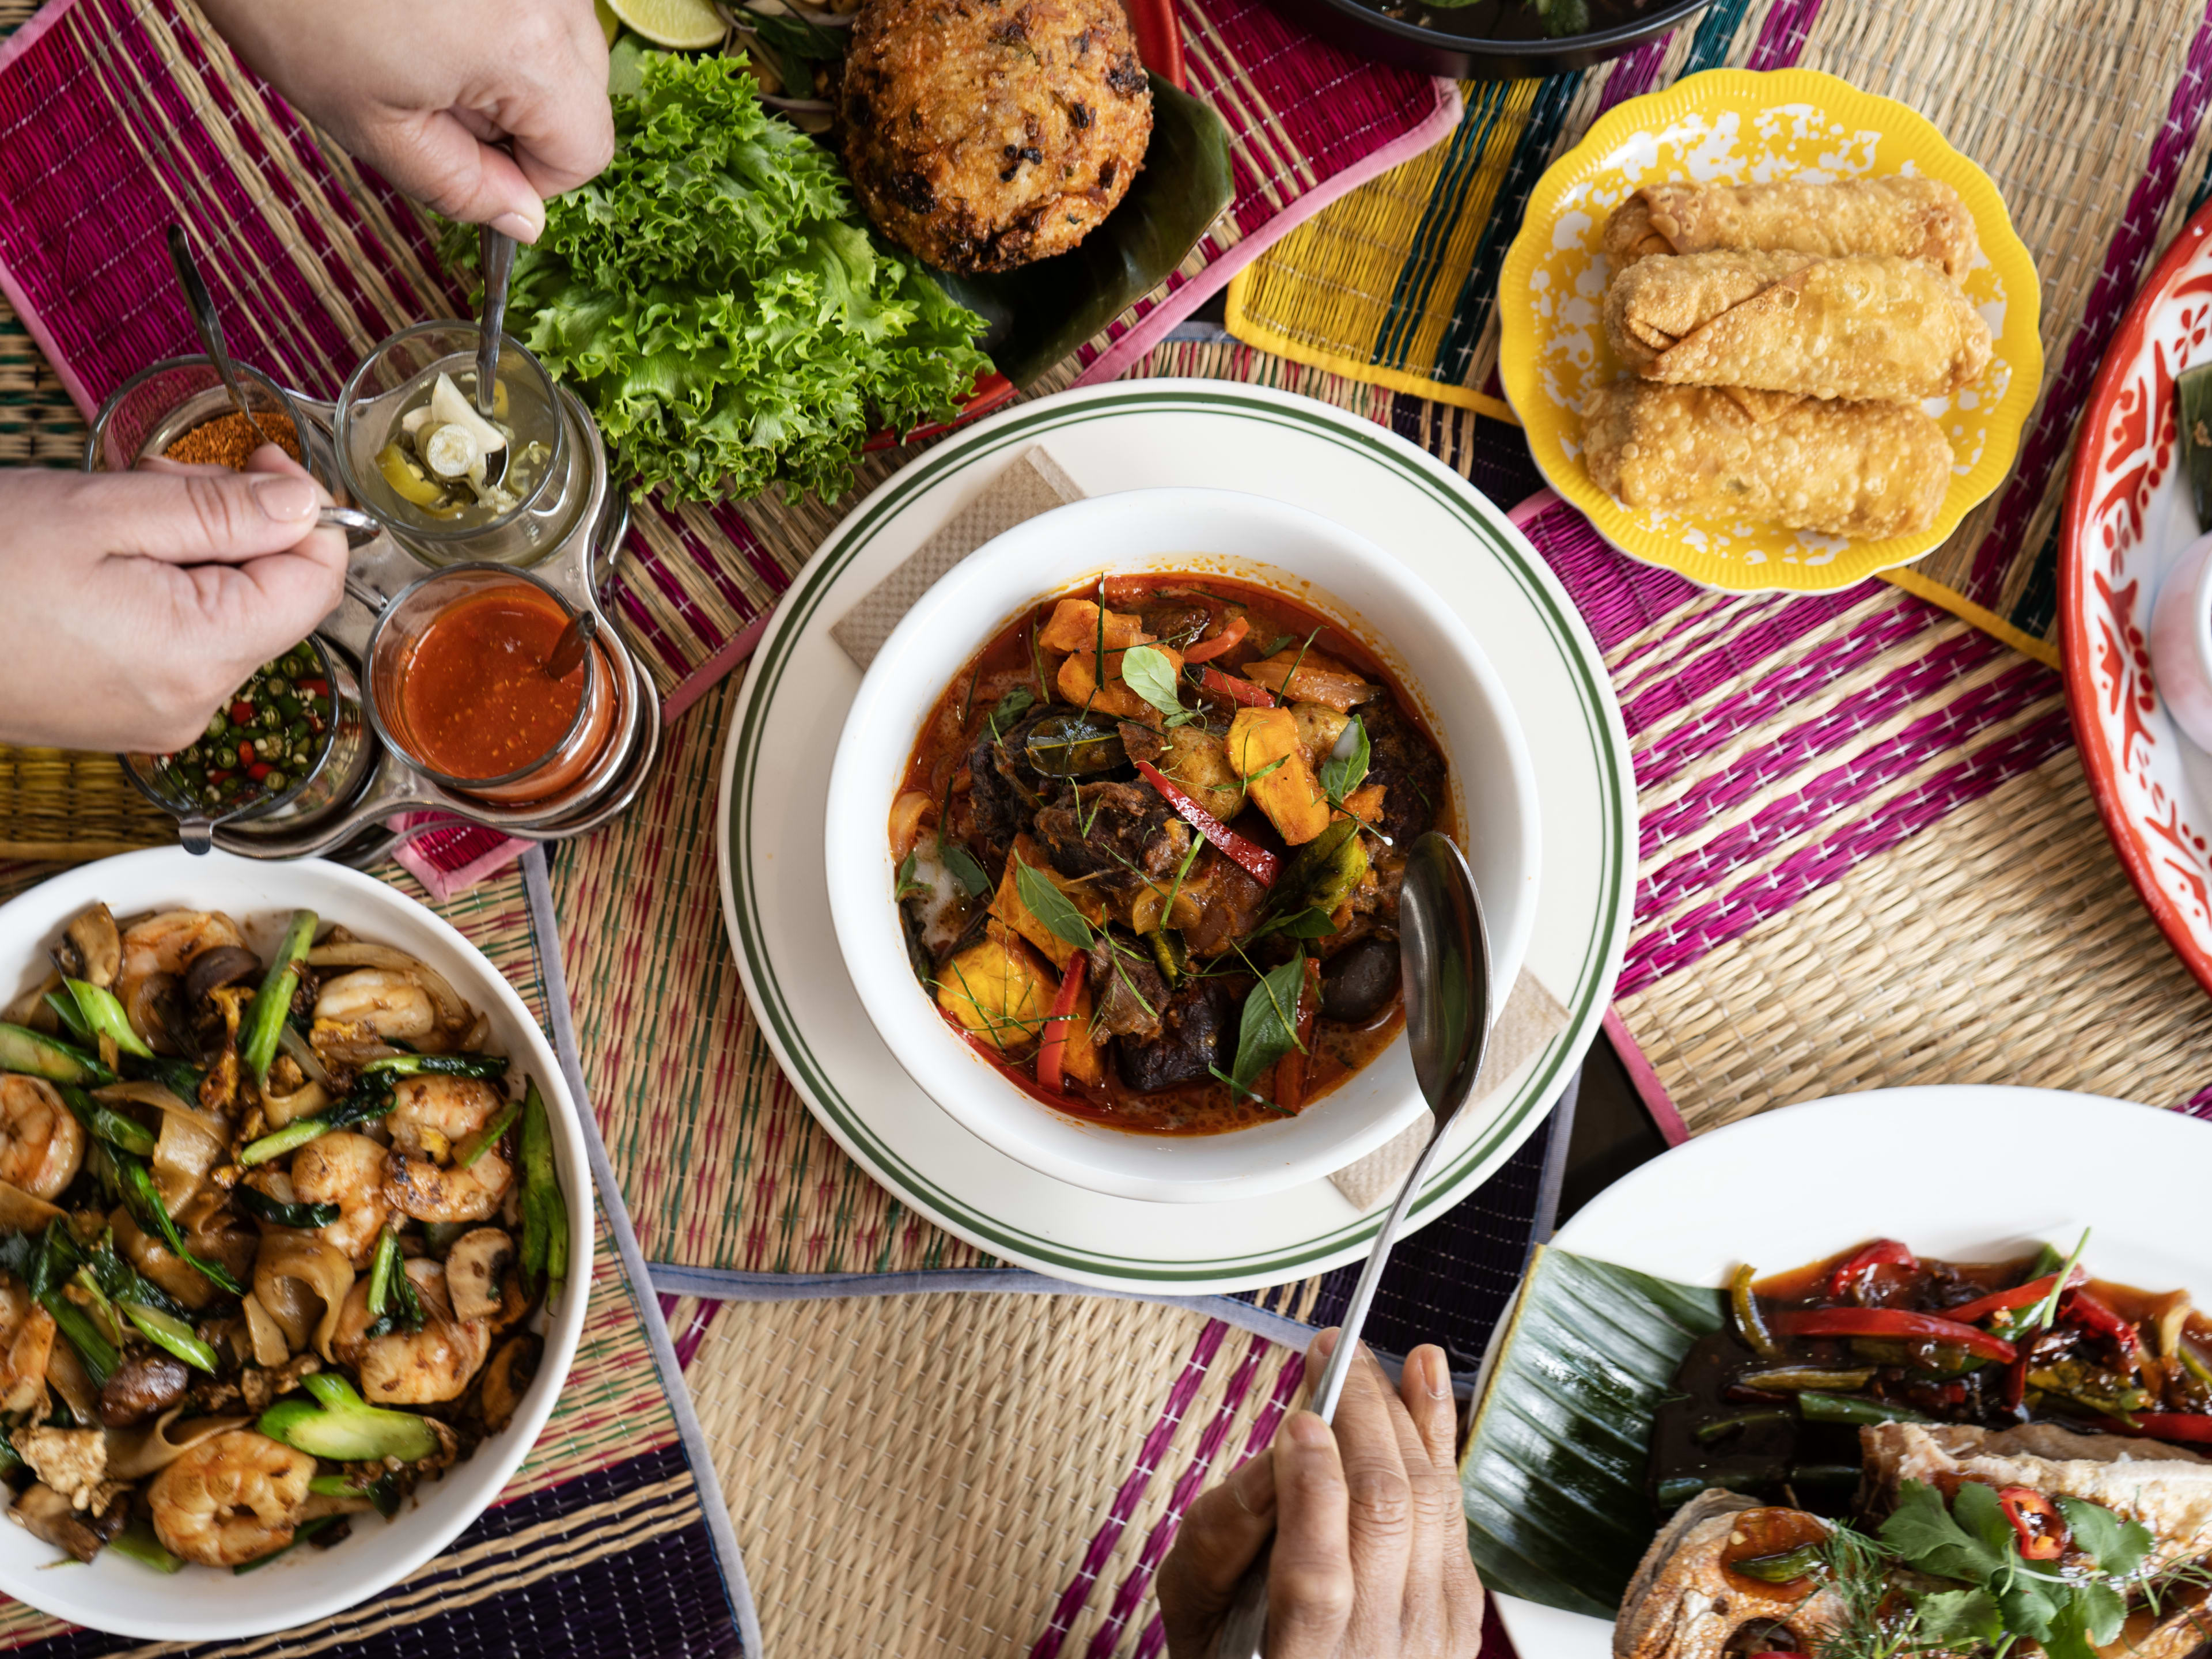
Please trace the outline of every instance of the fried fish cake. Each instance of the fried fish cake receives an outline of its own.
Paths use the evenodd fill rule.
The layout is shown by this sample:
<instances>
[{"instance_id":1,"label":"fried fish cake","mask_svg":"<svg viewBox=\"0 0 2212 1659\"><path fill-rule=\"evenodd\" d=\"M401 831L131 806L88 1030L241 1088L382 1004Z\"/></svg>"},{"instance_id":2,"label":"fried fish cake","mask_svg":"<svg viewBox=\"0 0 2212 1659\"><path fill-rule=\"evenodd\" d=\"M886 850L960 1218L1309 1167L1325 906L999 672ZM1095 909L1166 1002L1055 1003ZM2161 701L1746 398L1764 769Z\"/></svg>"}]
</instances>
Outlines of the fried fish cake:
<instances>
[{"instance_id":1,"label":"fried fish cake","mask_svg":"<svg viewBox=\"0 0 2212 1659\"><path fill-rule=\"evenodd\" d=\"M1152 126L1150 86L1119 0L871 0L855 25L842 85L846 164L865 211L889 237L933 267L975 275L1004 270L1073 248L1120 204L1142 163Z\"/></svg>"}]
</instances>

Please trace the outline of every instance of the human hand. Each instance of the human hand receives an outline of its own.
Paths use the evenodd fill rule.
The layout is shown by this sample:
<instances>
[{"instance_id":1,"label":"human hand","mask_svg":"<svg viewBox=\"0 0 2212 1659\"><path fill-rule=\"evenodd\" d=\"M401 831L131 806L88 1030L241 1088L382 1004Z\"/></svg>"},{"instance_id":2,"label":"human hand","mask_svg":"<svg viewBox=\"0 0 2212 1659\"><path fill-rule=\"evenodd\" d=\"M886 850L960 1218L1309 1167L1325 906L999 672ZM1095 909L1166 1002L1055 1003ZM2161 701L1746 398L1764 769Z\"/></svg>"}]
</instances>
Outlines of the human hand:
<instances>
[{"instance_id":1,"label":"human hand","mask_svg":"<svg viewBox=\"0 0 2212 1659\"><path fill-rule=\"evenodd\" d=\"M354 155L374 166L402 190L451 218L490 225L520 241L534 241L544 226L543 199L585 182L605 167L613 150L606 45L590 0L199 0L209 20L246 62ZM494 141L512 140L512 157Z\"/></svg>"},{"instance_id":2,"label":"human hand","mask_svg":"<svg viewBox=\"0 0 2212 1659\"><path fill-rule=\"evenodd\" d=\"M1440 1347L1424 1346L1409 1354L1397 1391L1364 1348L1352 1364L1332 1427L1307 1411L1286 1418L1268 1455L1256 1457L1192 1504L1159 1574L1158 1591L1170 1659L1207 1659L1241 1576L1273 1535L1266 1659L1474 1659L1480 1644L1484 1593L1468 1550L1455 1466L1455 1412L1447 1360ZM1315 1339L1307 1363L1316 1376L1338 1334L1328 1330Z\"/></svg>"},{"instance_id":3,"label":"human hand","mask_svg":"<svg viewBox=\"0 0 2212 1659\"><path fill-rule=\"evenodd\" d=\"M258 666L304 638L341 599L347 554L343 533L315 526L325 492L281 450L264 445L244 473L157 461L136 472L87 474L36 468L0 470L0 739L76 748L172 752L199 737L214 709Z\"/></svg>"}]
</instances>

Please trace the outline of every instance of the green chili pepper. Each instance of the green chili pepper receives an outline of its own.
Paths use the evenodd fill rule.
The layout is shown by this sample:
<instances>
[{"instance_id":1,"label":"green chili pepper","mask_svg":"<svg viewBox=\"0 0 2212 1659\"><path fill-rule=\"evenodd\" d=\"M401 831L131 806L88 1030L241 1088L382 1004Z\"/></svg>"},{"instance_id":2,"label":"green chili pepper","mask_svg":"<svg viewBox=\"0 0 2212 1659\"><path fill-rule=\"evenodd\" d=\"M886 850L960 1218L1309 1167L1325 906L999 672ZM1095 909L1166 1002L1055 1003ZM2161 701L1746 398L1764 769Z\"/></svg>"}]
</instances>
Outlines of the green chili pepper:
<instances>
[{"instance_id":1,"label":"green chili pepper","mask_svg":"<svg viewBox=\"0 0 2212 1659\"><path fill-rule=\"evenodd\" d=\"M1761 1583L1778 1585L1790 1583L1808 1577L1820 1567L1823 1557L1819 1545L1808 1543L1787 1551L1728 1562L1729 1570Z\"/></svg>"},{"instance_id":2,"label":"green chili pepper","mask_svg":"<svg viewBox=\"0 0 2212 1659\"><path fill-rule=\"evenodd\" d=\"M20 1026L0 1023L0 1071L28 1073L53 1082L97 1087L117 1080L116 1073L94 1056L43 1034Z\"/></svg>"},{"instance_id":3,"label":"green chili pepper","mask_svg":"<svg viewBox=\"0 0 2212 1659\"><path fill-rule=\"evenodd\" d=\"M314 912L302 909L295 911L271 963L248 1009L241 1028L239 1048L240 1066L258 1088L265 1089L267 1073L276 1051L279 1031L288 1014L299 980L300 966L311 946L319 920Z\"/></svg>"},{"instance_id":4,"label":"green chili pepper","mask_svg":"<svg viewBox=\"0 0 2212 1659\"><path fill-rule=\"evenodd\" d=\"M1699 1445L1710 1445L1726 1436L1740 1430L1771 1424L1785 1424L1793 1420L1788 1413L1778 1408L1741 1413L1707 1423L1693 1431L1692 1437Z\"/></svg>"},{"instance_id":5,"label":"green chili pepper","mask_svg":"<svg viewBox=\"0 0 2212 1659\"><path fill-rule=\"evenodd\" d=\"M1731 1303L1739 1336L1761 1358L1771 1359L1779 1356L1780 1349L1767 1324L1753 1288L1757 1275L1747 1263L1739 1267L1732 1277L1730 1289Z\"/></svg>"},{"instance_id":6,"label":"green chili pepper","mask_svg":"<svg viewBox=\"0 0 2212 1659\"><path fill-rule=\"evenodd\" d=\"M565 1280L568 1259L568 1218L555 1162L550 1129L544 1103L533 1079L527 1084L521 1123L524 1237L520 1262L526 1275L543 1273L550 1288Z\"/></svg>"},{"instance_id":7,"label":"green chili pepper","mask_svg":"<svg viewBox=\"0 0 2212 1659\"><path fill-rule=\"evenodd\" d=\"M199 1338L189 1324L161 1310L130 1302L118 1304L124 1316L149 1340L184 1362L213 1376L218 1370L218 1358L213 1348Z\"/></svg>"},{"instance_id":8,"label":"green chili pepper","mask_svg":"<svg viewBox=\"0 0 2212 1659\"><path fill-rule=\"evenodd\" d=\"M1789 1483L1794 1486L1856 1486L1861 1480L1863 1470L1856 1464L1814 1464L1794 1466L1790 1472Z\"/></svg>"},{"instance_id":9,"label":"green chili pepper","mask_svg":"<svg viewBox=\"0 0 2212 1659\"><path fill-rule=\"evenodd\" d=\"M1897 1422L1929 1424L1934 1419L1906 1407L1869 1398L1808 1390L1798 1395L1798 1406L1807 1421L1863 1425Z\"/></svg>"},{"instance_id":10,"label":"green chili pepper","mask_svg":"<svg viewBox=\"0 0 2212 1659\"><path fill-rule=\"evenodd\" d=\"M153 1051L131 1024L125 1009L112 992L84 981L65 978L64 982L74 1000L91 1040L105 1036L114 1042L119 1052L147 1059L153 1059Z\"/></svg>"},{"instance_id":11,"label":"green chili pepper","mask_svg":"<svg viewBox=\"0 0 2212 1659\"><path fill-rule=\"evenodd\" d=\"M1853 1392L1868 1387L1876 1373L1873 1368L1845 1370L1808 1368L1787 1368L1747 1373L1736 1379L1743 1386L1776 1391L1821 1390L1833 1392Z\"/></svg>"}]
</instances>

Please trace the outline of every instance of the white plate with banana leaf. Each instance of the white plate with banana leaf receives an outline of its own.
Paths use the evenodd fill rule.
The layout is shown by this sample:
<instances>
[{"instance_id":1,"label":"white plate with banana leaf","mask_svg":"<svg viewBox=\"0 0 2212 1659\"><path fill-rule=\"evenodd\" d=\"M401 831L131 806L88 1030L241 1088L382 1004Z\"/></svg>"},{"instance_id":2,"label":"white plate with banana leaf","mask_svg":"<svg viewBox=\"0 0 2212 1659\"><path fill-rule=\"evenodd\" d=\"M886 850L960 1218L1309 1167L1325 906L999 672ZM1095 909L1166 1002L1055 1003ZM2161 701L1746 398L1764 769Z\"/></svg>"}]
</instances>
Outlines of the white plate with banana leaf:
<instances>
[{"instance_id":1,"label":"white plate with banana leaf","mask_svg":"<svg viewBox=\"0 0 2212 1659\"><path fill-rule=\"evenodd\" d=\"M1766 1113L1675 1147L1599 1195L1551 1241L1492 1357L1462 1474L1473 1549L1523 1659L1611 1659L1613 1607L1658 1523L1644 1491L1644 1448L1635 1428L1671 1378L1674 1359L1660 1357L1675 1321L1637 1284L1546 1271L1555 1252L1684 1285L1720 1287L1742 1262L1765 1273L1802 1266L1876 1237L1898 1237L1924 1255L1957 1261L1999 1260L2092 1232L2084 1261L2097 1277L2156 1290L2186 1288L2200 1306L2212 1299L2212 1238L2176 1219L2199 1213L2212 1127L2179 1112L2054 1091L1965 1086L1906 1089L1838 1097ZM1680 1324L1705 1316L1685 1297Z\"/></svg>"}]
</instances>

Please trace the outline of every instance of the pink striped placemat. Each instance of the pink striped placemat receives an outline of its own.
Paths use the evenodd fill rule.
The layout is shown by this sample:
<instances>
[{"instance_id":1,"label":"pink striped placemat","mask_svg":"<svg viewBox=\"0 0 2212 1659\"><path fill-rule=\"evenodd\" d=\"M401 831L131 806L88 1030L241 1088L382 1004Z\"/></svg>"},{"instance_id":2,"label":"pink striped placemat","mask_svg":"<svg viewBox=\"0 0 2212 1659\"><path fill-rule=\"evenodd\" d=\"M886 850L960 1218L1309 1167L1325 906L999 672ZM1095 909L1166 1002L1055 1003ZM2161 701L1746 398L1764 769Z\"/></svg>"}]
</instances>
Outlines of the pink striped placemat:
<instances>
[{"instance_id":1,"label":"pink striped placemat","mask_svg":"<svg viewBox=\"0 0 2212 1659\"><path fill-rule=\"evenodd\" d=\"M234 352L312 395L328 396L374 343L409 321L456 312L459 295L435 263L429 228L409 203L329 146L236 60L194 11L171 0L54 0L0 46L0 288L87 418L112 388L148 362L193 350L193 333L169 276L161 232L173 220L191 228L224 307ZM1340 193L1439 139L1456 121L1459 98L1449 83L1362 63L1290 27L1257 0L1209 0L1181 7L1189 85L1218 110L1231 132L1234 203L1182 268L1079 353L1059 378L1117 374L1276 236ZM744 659L777 595L846 504L775 499L702 507L655 499L638 504L611 597L677 714ZM519 849L488 831L437 830L416 841L409 862L438 891L450 891L500 866ZM902 459L896 450L865 464L856 488L869 488Z\"/></svg>"}]
</instances>

